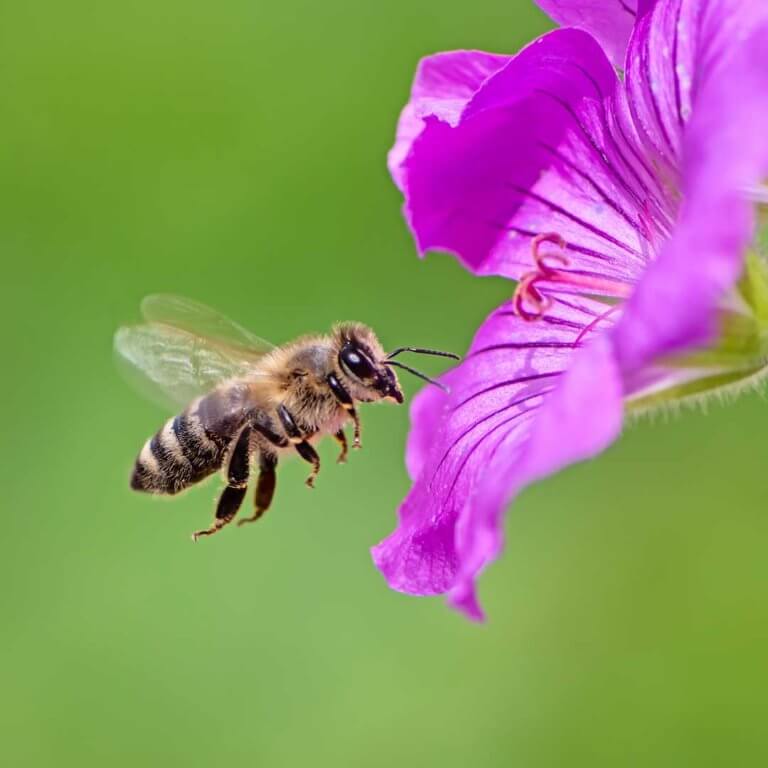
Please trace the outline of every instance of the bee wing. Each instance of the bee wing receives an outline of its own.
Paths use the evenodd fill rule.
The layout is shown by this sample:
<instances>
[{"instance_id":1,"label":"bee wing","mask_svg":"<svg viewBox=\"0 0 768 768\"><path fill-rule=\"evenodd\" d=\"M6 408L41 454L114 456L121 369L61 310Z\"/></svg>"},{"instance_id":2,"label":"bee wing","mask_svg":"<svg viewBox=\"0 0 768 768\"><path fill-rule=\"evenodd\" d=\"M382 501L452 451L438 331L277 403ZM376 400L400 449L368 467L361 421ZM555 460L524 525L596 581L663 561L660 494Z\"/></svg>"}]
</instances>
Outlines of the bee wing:
<instances>
[{"instance_id":1,"label":"bee wing","mask_svg":"<svg viewBox=\"0 0 768 768\"><path fill-rule=\"evenodd\" d=\"M176 408L211 390L224 380L235 377L256 375L256 363L272 346L208 307L180 297L150 296L142 304L142 313L148 322L119 328L115 336L114 346L119 367L129 381L148 397L161 405Z\"/></svg>"},{"instance_id":2,"label":"bee wing","mask_svg":"<svg viewBox=\"0 0 768 768\"><path fill-rule=\"evenodd\" d=\"M174 327L200 337L225 344L232 347L243 348L250 355L256 353L262 355L275 348L271 343L253 334L235 322L213 309L203 304L187 298L170 294L153 294L144 298L141 304L141 312L147 323L158 323Z\"/></svg>"}]
</instances>

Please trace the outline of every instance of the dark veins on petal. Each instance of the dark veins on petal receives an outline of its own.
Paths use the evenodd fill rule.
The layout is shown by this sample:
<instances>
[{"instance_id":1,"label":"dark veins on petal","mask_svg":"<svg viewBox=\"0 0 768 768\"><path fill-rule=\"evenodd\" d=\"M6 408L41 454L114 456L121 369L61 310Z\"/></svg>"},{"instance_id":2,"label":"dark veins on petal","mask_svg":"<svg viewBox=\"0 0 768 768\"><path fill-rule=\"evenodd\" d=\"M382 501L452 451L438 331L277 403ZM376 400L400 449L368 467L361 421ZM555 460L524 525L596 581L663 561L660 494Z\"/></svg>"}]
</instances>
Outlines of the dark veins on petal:
<instances>
[{"instance_id":1,"label":"dark veins on petal","mask_svg":"<svg viewBox=\"0 0 768 768\"><path fill-rule=\"evenodd\" d=\"M633 207L651 217L662 232L669 227L668 205L663 202L668 193L660 184L658 178L636 146L636 142L628 137L622 121L618 102L610 102L597 80L582 66L574 62L569 66L590 84L600 106L601 122L605 128L601 142L590 130L571 104L560 96L545 89L536 89L536 93L549 99L560 107L567 114L567 119L575 125L591 151L612 180L628 197ZM576 173L592 187L642 238L648 238L648 222L634 219L584 171L576 169ZM553 148L540 142L540 146L552 154ZM609 150L621 167L612 162ZM609 113L613 113L614 120L609 120ZM562 161L562 153L558 153L558 159ZM620 139L614 136L614 129ZM634 255L639 256L635 250Z\"/></svg>"},{"instance_id":2,"label":"dark veins on petal","mask_svg":"<svg viewBox=\"0 0 768 768\"><path fill-rule=\"evenodd\" d=\"M546 324L556 326L572 328L580 332L583 328L583 324L570 320L554 317L550 315L545 315L537 321ZM496 313L497 317L518 316L517 312L504 310Z\"/></svg>"},{"instance_id":3,"label":"dark veins on petal","mask_svg":"<svg viewBox=\"0 0 768 768\"><path fill-rule=\"evenodd\" d=\"M456 438L444 455L437 469L438 472L445 461L462 439L481 425L493 418L536 399L541 398L550 393L553 388L547 388L514 400L480 419ZM520 418L532 413L532 408L522 409L496 424L481 435L464 455L457 469L448 493L453 493L456 485L467 464L477 450L483 445L485 441L499 430L512 424ZM492 454L497 450L499 445L509 435L509 429L494 447Z\"/></svg>"},{"instance_id":4,"label":"dark veins on petal","mask_svg":"<svg viewBox=\"0 0 768 768\"><path fill-rule=\"evenodd\" d=\"M676 174L680 156L681 138L691 107L693 66L701 75L718 57L718 52L712 57L703 57L703 48L713 48L704 39L702 24L704 9L716 4L683 0L666 0L652 5L638 22L629 48L627 69L625 77L628 105L635 126L651 153L656 155L655 165L666 166L667 171ZM721 30L722 38L731 38L726 28Z\"/></svg>"},{"instance_id":5,"label":"dark veins on petal","mask_svg":"<svg viewBox=\"0 0 768 768\"><path fill-rule=\"evenodd\" d=\"M623 145L627 147L638 165L642 168L647 179L651 180L657 191L653 193L640 174L635 164L629 161L616 140L611 130L606 131L605 137L611 149L618 157L626 170L632 177L640 189L640 194L628 183L626 175L611 164L607 154L591 135L587 134L588 139L598 154L614 176L633 199L636 204L641 207L649 200L655 199L658 194L665 196L665 192L658 182L657 175L648 164L646 159L638 152L634 141L628 138L620 119L616 119L615 123L621 136ZM590 83L601 106L601 117L604 125L609 126L614 125L608 118L609 110L618 113L619 105L617 101L610 103L599 83L591 73L582 66L575 62L571 65Z\"/></svg>"},{"instance_id":6,"label":"dark veins on petal","mask_svg":"<svg viewBox=\"0 0 768 768\"><path fill-rule=\"evenodd\" d=\"M491 452L492 456L521 420L535 413L536 407L522 407L547 395L553 390L555 382L562 373L561 369L530 372L533 364L530 360L521 365L515 375L463 394L451 407L449 413L453 416L468 406L510 388L517 388L518 394L494 407L487 413L474 419L454 436L440 458L432 474L430 488L448 459L467 438L489 422L513 411L510 415L493 424L474 439L470 447L465 447L448 492L453 494L456 484L473 456L490 438L506 428ZM559 338L539 338L527 341L501 340L493 344L482 344L472 349L466 359L470 364L481 355L510 350L530 350L536 355L541 354L548 355L550 350L569 352L582 345L562 336L567 336L576 340L593 319L601 316L598 303L579 301L571 302L555 297L553 303L563 309L566 317L550 313L536 329L534 335L539 336L546 327L554 327ZM488 320L507 330L503 335L515 338L522 322L513 310L505 306L496 311ZM582 319L585 314L590 322Z\"/></svg>"},{"instance_id":7,"label":"dark veins on petal","mask_svg":"<svg viewBox=\"0 0 768 768\"><path fill-rule=\"evenodd\" d=\"M549 153L561 163L578 176L594 190L602 200L606 204L613 208L622 218L640 234L643 233L637 221L633 219L619 203L612 197L590 176L586 173L555 147L539 141L538 145Z\"/></svg>"},{"instance_id":8,"label":"dark veins on petal","mask_svg":"<svg viewBox=\"0 0 768 768\"><path fill-rule=\"evenodd\" d=\"M595 139L576 113L572 106L562 98L545 90L539 89L537 93L551 99L561 107L575 124L583 135L591 149L615 181L620 186L639 204L640 198L627 182L624 175L617 170L610 160L607 154L600 146L599 142ZM595 83L596 89L600 92L599 85ZM576 67L580 71L584 72L580 67Z\"/></svg>"},{"instance_id":9,"label":"dark veins on petal","mask_svg":"<svg viewBox=\"0 0 768 768\"><path fill-rule=\"evenodd\" d=\"M579 345L569 342L544 341L542 342L510 342L491 345L473 351L468 357L476 357L482 354L502 350L522 350L529 349L533 350L552 349L572 349Z\"/></svg>"},{"instance_id":10,"label":"dark veins on petal","mask_svg":"<svg viewBox=\"0 0 768 768\"><path fill-rule=\"evenodd\" d=\"M628 245L620 241L605 231L583 219L562 207L531 190L522 188L515 185L510 185L511 189L516 192L522 197L528 196L540 203L554 212L558 213L593 234L611 244L621 249L630 255L636 258L643 259L642 254ZM600 254L601 258L607 261L618 261L604 254Z\"/></svg>"},{"instance_id":11,"label":"dark veins on petal","mask_svg":"<svg viewBox=\"0 0 768 768\"><path fill-rule=\"evenodd\" d=\"M645 81L648 86L647 91L650 95L650 99L657 125L666 144L671 154L671 158L665 157L660 147L659 152L671 166L676 155L676 152L662 118L662 112L659 106L654 79L651 71L650 60L649 42L647 39L641 51L643 72L645 76ZM674 81L678 82L677 76Z\"/></svg>"},{"instance_id":12,"label":"dark veins on petal","mask_svg":"<svg viewBox=\"0 0 768 768\"><path fill-rule=\"evenodd\" d=\"M522 376L495 383L468 396L461 401L451 409L452 414L477 398L503 388L553 377L560 375L559 371L557 372L551 372ZM580 330L582 326L576 326Z\"/></svg>"},{"instance_id":13,"label":"dark veins on petal","mask_svg":"<svg viewBox=\"0 0 768 768\"><path fill-rule=\"evenodd\" d=\"M576 311L586 314L594 318L600 318L604 313L605 305L601 304L595 305L602 311L597 311L593 308L590 308L581 303L577 304L563 298L559 296L554 299L555 303Z\"/></svg>"},{"instance_id":14,"label":"dark veins on petal","mask_svg":"<svg viewBox=\"0 0 768 768\"><path fill-rule=\"evenodd\" d=\"M673 38L673 54L672 58L673 64L673 71L675 74L674 80L675 100L678 122L680 128L684 127L685 122L682 111L681 83L680 85L678 57L679 51L679 32L682 9L682 2L677 9Z\"/></svg>"},{"instance_id":15,"label":"dark veins on petal","mask_svg":"<svg viewBox=\"0 0 768 768\"><path fill-rule=\"evenodd\" d=\"M595 259L600 261L609 262L613 261L610 256L599 251L575 243L567 242L566 249ZM516 233L526 238L532 239L542 233L541 232L496 222L488 222L489 226L496 230ZM584 270L578 270L578 273L598 278L605 277L605 272L592 272ZM527 262L527 266L531 267L531 262Z\"/></svg>"}]
</instances>

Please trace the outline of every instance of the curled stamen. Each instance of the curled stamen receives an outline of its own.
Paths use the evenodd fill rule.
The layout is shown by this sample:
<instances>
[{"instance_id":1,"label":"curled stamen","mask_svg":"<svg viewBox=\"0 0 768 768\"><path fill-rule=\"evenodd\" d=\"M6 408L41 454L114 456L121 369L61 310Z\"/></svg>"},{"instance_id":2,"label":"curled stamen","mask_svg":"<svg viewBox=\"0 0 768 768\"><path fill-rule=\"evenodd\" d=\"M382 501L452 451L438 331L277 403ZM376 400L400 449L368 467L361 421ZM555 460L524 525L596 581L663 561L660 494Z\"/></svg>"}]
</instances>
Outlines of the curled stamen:
<instances>
[{"instance_id":1,"label":"curled stamen","mask_svg":"<svg viewBox=\"0 0 768 768\"><path fill-rule=\"evenodd\" d=\"M523 320L530 322L540 319L550 308L552 303L551 299L542 295L535 284L542 278L538 272L529 272L522 277L513 296L513 303L514 309ZM534 308L534 312L529 312L525 307L526 302Z\"/></svg>"},{"instance_id":2,"label":"curled stamen","mask_svg":"<svg viewBox=\"0 0 768 768\"><path fill-rule=\"evenodd\" d=\"M566 250L567 244L563 237L557 233L543 233L534 237L532 243L532 251L533 259L539 273L543 276L557 271L544 260L547 259L554 260L562 266L568 266L569 262L568 258L561 252L552 252L545 254L541 254L541 246L545 243L553 243L562 251Z\"/></svg>"},{"instance_id":3,"label":"curled stamen","mask_svg":"<svg viewBox=\"0 0 768 768\"><path fill-rule=\"evenodd\" d=\"M564 250L567 242L557 233L543 233L534 237L532 243L532 255L536 270L526 273L520 280L513 296L513 306L518 315L527 322L532 322L541 318L551 308L552 300L541 293L535 283L548 279L557 271L551 264L552 260L563 266L567 266L569 262L566 256L557 252L542 253L541 246L545 243L551 243ZM526 304L532 307L534 311L530 313L526 308Z\"/></svg>"},{"instance_id":4,"label":"curled stamen","mask_svg":"<svg viewBox=\"0 0 768 768\"><path fill-rule=\"evenodd\" d=\"M542 282L558 283L578 287L597 295L602 294L624 299L629 297L632 288L628 284L606 278L591 277L559 269L558 266L567 267L571 262L563 252L568 246L563 237L557 233L541 233L532 239L532 256L536 269L523 275L520 280L513 296L513 306L516 313L524 320L529 322L541 319L551 307L553 300L541 292L537 283ZM541 248L544 243L555 244L561 251L542 253ZM526 305L531 307L533 311L527 310Z\"/></svg>"}]
</instances>

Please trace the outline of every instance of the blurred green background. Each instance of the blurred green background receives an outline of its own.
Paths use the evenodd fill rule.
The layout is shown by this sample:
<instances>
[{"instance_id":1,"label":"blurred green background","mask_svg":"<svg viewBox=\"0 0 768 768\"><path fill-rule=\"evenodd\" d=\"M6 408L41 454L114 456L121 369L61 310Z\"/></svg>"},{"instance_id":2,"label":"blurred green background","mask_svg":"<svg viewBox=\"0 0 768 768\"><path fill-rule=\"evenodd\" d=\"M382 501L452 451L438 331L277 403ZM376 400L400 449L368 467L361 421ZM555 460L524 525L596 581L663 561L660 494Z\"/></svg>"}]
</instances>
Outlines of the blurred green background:
<instances>
[{"instance_id":1,"label":"blurred green background","mask_svg":"<svg viewBox=\"0 0 768 768\"><path fill-rule=\"evenodd\" d=\"M383 3L139 0L0 4L0 258L2 262L2 397L0 578L0 763L10 766L398 766L764 765L768 759L766 717L768 614L766 403L759 396L634 426L608 454L525 492L509 517L507 553L481 581L490 623L474 626L433 599L413 599L389 591L371 563L367 549L390 531L408 482L403 463L407 409L386 406L363 408L365 448L344 467L334 466L335 445L324 446L326 465L314 494L306 490L299 462L282 467L275 506L260 524L192 545L188 534L210 520L216 482L165 503L129 493L127 479L136 452L167 415L135 396L113 369L110 338L117 324L135 319L141 296L170 290L203 300L277 342L346 318L374 325L387 345L416 343L463 351L482 317L511 291L508 282L472 278L446 256L417 260L384 159L419 56L460 46L512 52L548 24L528 1Z\"/></svg>"}]
</instances>

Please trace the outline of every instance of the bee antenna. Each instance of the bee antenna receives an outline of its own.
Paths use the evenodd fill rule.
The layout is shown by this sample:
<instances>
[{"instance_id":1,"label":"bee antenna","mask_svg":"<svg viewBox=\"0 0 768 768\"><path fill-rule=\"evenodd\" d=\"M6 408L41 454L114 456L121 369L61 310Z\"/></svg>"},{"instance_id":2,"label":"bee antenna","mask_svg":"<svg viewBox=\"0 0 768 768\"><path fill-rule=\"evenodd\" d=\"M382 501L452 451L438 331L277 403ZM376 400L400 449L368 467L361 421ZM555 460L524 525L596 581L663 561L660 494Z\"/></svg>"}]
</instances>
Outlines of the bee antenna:
<instances>
[{"instance_id":1,"label":"bee antenna","mask_svg":"<svg viewBox=\"0 0 768 768\"><path fill-rule=\"evenodd\" d=\"M436 386L448 394L450 390L440 382L431 378L425 374L407 365L397 361L385 360L383 364L400 368L425 381L430 384Z\"/></svg>"},{"instance_id":2,"label":"bee antenna","mask_svg":"<svg viewBox=\"0 0 768 768\"><path fill-rule=\"evenodd\" d=\"M458 355L448 352L426 348L405 346L397 348L387 355L387 360L391 359L404 352L410 352L420 354L430 355L449 358L457 360L461 359Z\"/></svg>"}]
</instances>

